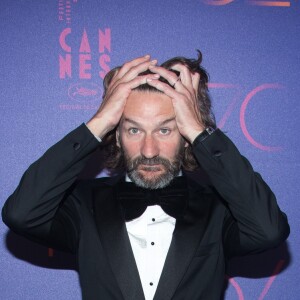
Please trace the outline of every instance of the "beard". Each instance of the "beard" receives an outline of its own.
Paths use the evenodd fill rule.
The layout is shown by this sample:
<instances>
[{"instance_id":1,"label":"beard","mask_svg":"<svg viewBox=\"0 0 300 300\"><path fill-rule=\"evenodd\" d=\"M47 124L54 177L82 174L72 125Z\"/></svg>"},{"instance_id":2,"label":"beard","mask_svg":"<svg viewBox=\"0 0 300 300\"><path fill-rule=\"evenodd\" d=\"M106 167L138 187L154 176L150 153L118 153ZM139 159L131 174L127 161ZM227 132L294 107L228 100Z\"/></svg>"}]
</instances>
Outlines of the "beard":
<instances>
[{"instance_id":1,"label":"beard","mask_svg":"<svg viewBox=\"0 0 300 300\"><path fill-rule=\"evenodd\" d=\"M139 156L133 159L127 156L125 152L123 151L127 172L128 177L138 186L143 188L150 189L158 189L166 187L179 173L181 168L183 155L185 146L181 145L178 152L175 157L172 161L166 158L158 156L151 158L147 158L143 156Z\"/></svg>"}]
</instances>

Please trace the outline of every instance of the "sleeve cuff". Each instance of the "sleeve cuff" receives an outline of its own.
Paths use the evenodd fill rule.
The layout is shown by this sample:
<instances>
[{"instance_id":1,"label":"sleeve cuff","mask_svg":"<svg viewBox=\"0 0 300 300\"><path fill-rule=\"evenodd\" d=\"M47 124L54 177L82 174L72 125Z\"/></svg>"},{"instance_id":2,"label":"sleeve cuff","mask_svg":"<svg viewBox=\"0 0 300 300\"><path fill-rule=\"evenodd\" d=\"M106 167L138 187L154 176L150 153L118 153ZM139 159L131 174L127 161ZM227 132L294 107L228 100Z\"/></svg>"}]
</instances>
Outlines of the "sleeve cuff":
<instances>
[{"instance_id":1,"label":"sleeve cuff","mask_svg":"<svg viewBox=\"0 0 300 300\"><path fill-rule=\"evenodd\" d=\"M215 132L215 129L211 128L213 127L209 127L207 128L198 135L195 139L193 143L193 146L195 146L200 143L202 142Z\"/></svg>"},{"instance_id":2,"label":"sleeve cuff","mask_svg":"<svg viewBox=\"0 0 300 300\"><path fill-rule=\"evenodd\" d=\"M99 137L93 134L90 130L86 125L85 123L84 123L86 127L91 133L95 138L95 140L96 138L98 142L101 143L102 141L103 140Z\"/></svg>"}]
</instances>

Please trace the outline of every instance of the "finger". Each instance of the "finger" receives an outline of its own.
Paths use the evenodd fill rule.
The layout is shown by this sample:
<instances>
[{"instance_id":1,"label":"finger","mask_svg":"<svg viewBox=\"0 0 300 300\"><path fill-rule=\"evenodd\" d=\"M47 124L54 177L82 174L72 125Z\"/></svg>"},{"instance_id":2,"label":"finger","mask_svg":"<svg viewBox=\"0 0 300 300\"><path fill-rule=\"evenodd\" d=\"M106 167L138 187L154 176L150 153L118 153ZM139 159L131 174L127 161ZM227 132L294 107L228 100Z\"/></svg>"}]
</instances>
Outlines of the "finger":
<instances>
[{"instance_id":1,"label":"finger","mask_svg":"<svg viewBox=\"0 0 300 300\"><path fill-rule=\"evenodd\" d=\"M106 95L101 104L100 108L104 106L105 106L106 103L110 101L110 99L115 98L126 99L131 91L133 89L139 86L140 85L145 84L147 83L147 79L153 80L157 80L160 76L156 74L146 74L148 75L139 76L130 81L126 82L123 82L110 89L110 92Z\"/></svg>"},{"instance_id":2,"label":"finger","mask_svg":"<svg viewBox=\"0 0 300 300\"><path fill-rule=\"evenodd\" d=\"M177 91L171 87L167 84L156 79L148 78L147 81L148 84L154 87L160 91L164 93L168 96L174 99L180 97L184 96Z\"/></svg>"},{"instance_id":3,"label":"finger","mask_svg":"<svg viewBox=\"0 0 300 300\"><path fill-rule=\"evenodd\" d=\"M150 66L149 69L153 72L160 75L162 77L166 79L170 84L174 88L180 93L184 94L188 97L190 93L187 89L180 81L175 73L166 69L162 67L154 66Z\"/></svg>"},{"instance_id":4,"label":"finger","mask_svg":"<svg viewBox=\"0 0 300 300\"><path fill-rule=\"evenodd\" d=\"M120 71L120 67L119 69L116 69L115 73L113 75L112 79L110 80L109 87L115 86L114 85L117 80L117 75L118 75Z\"/></svg>"},{"instance_id":5,"label":"finger","mask_svg":"<svg viewBox=\"0 0 300 300\"><path fill-rule=\"evenodd\" d=\"M131 61L125 63L121 68L117 75L118 80L120 78L121 78L133 67L148 61L150 61L150 55L145 55L147 56L139 57Z\"/></svg>"},{"instance_id":6,"label":"finger","mask_svg":"<svg viewBox=\"0 0 300 300\"><path fill-rule=\"evenodd\" d=\"M156 66L149 66L149 69L153 72L158 74L162 77L166 79L170 84L172 87L176 82L178 78L177 75L173 72L166 69L162 67Z\"/></svg>"},{"instance_id":7,"label":"finger","mask_svg":"<svg viewBox=\"0 0 300 300\"><path fill-rule=\"evenodd\" d=\"M119 75L114 77L112 82L111 84L111 88L113 89L119 84L125 82L127 82L138 76L139 74L148 70L150 65L154 65L157 64L157 60L148 61L150 60L140 63L140 64L133 66L125 73L124 72L124 68L122 67L119 72L118 74ZM123 65L126 66L126 65L127 64Z\"/></svg>"},{"instance_id":8,"label":"finger","mask_svg":"<svg viewBox=\"0 0 300 300\"><path fill-rule=\"evenodd\" d=\"M192 79L191 73L187 67L181 64L177 64L171 67L171 69L172 69L179 72L180 74L180 78L183 85L186 86L189 91L193 90Z\"/></svg>"},{"instance_id":9,"label":"finger","mask_svg":"<svg viewBox=\"0 0 300 300\"><path fill-rule=\"evenodd\" d=\"M126 88L133 89L141 85L148 83L148 81L157 80L159 77L159 75L155 74L148 74L146 75L138 76L127 82L121 83L120 86L124 86Z\"/></svg>"},{"instance_id":10,"label":"finger","mask_svg":"<svg viewBox=\"0 0 300 300\"><path fill-rule=\"evenodd\" d=\"M148 70L151 65L153 66L157 64L157 60L154 60L150 61L144 62L129 69L127 73L120 79L120 82L126 82L130 81L136 77L141 73Z\"/></svg>"}]
</instances>

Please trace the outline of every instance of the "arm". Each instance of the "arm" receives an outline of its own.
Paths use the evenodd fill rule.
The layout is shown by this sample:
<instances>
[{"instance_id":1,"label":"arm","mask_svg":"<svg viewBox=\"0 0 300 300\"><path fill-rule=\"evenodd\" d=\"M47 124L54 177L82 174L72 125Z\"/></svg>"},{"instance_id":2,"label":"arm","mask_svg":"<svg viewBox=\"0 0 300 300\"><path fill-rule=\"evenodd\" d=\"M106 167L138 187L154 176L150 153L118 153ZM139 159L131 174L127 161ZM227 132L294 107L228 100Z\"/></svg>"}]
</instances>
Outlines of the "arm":
<instances>
[{"instance_id":1,"label":"arm","mask_svg":"<svg viewBox=\"0 0 300 300\"><path fill-rule=\"evenodd\" d=\"M254 172L252 167L248 160L242 156L229 138L219 130L216 131L201 143L200 136L196 138L193 144L193 151L202 168L207 172L214 187L224 200L228 206L229 210L224 220L223 234L224 240L224 248L227 255L231 256L257 252L276 246L287 238L289 234L289 227L285 214L281 212L277 204L275 196L271 190L258 173Z\"/></svg>"},{"instance_id":2,"label":"arm","mask_svg":"<svg viewBox=\"0 0 300 300\"><path fill-rule=\"evenodd\" d=\"M191 73L187 66L178 63L171 68L179 72L179 79L174 72L158 67L151 67L151 71L159 74L171 84L169 85L154 79L148 83L162 91L172 99L178 128L183 137L192 144L194 154L198 162L207 173L216 190L223 199L228 208L224 220L220 220L223 224L223 236L225 251L228 256L260 251L277 245L282 241L286 239L289 233L289 228L286 217L279 209L274 194L262 179L260 175L254 172L250 164L238 151L234 145L219 129L201 142L201 134L206 127L200 112L197 97L200 76L198 72Z\"/></svg>"},{"instance_id":3,"label":"arm","mask_svg":"<svg viewBox=\"0 0 300 300\"><path fill-rule=\"evenodd\" d=\"M7 226L17 233L49 246L57 243L50 238L52 226L57 229L58 244L64 243L63 248L73 251L79 234L79 204L69 200L73 186L79 174L84 167L92 152L98 147L99 143L86 127L84 124L73 131L52 147L38 160L30 166L23 176L18 187L6 202L2 210L2 217ZM55 217L60 207L65 207L61 211L60 217L55 220ZM68 232L68 234L63 235L64 232Z\"/></svg>"},{"instance_id":4,"label":"arm","mask_svg":"<svg viewBox=\"0 0 300 300\"><path fill-rule=\"evenodd\" d=\"M84 167L91 154L99 144L95 136L101 138L118 124L122 114L128 96L133 88L145 83L148 78L157 78L157 75L151 74L139 77L138 74L147 70L149 66L157 61L150 61L150 56L145 56L127 63L117 70L107 89L105 97L99 109L93 118L85 125L80 126L51 148L37 161L30 166L23 176L19 185L13 194L9 197L4 206L2 212L3 221L13 230L18 233L44 244L75 251L80 233L80 204L73 192L77 178Z\"/></svg>"}]
</instances>

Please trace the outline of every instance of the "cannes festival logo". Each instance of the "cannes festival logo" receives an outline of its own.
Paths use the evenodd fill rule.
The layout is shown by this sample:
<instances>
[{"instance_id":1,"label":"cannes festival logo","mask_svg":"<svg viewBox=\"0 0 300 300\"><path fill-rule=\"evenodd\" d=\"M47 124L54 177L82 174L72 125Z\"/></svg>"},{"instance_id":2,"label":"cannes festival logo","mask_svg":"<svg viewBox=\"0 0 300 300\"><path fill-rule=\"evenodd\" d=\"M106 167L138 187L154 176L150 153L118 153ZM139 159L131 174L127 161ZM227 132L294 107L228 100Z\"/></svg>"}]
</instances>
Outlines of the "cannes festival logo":
<instances>
[{"instance_id":1,"label":"cannes festival logo","mask_svg":"<svg viewBox=\"0 0 300 300\"><path fill-rule=\"evenodd\" d=\"M111 37L111 30L108 26L103 29L98 28L95 30L91 29L88 32L84 27L82 32L72 31L72 27L62 28L59 38L60 51L58 56L59 74L59 78L66 81L75 80L75 83L69 83L68 92L68 98L73 100L59 104L60 109L65 110L97 110L103 94L103 90L100 86L103 79L110 69ZM90 82L92 80L98 84ZM97 43L91 42L92 41L97 41Z\"/></svg>"},{"instance_id":2,"label":"cannes festival logo","mask_svg":"<svg viewBox=\"0 0 300 300\"><path fill-rule=\"evenodd\" d=\"M103 92L102 88L98 85L94 83L86 82L78 82L80 83L73 84L69 87L68 92L69 99L70 98L78 102L85 103L89 103L97 100L99 101L102 97Z\"/></svg>"}]
</instances>

